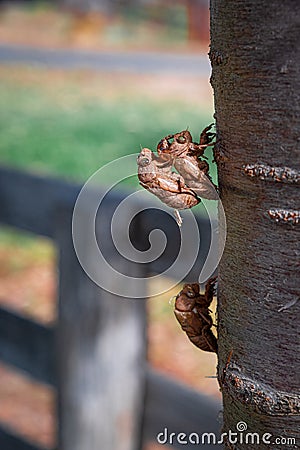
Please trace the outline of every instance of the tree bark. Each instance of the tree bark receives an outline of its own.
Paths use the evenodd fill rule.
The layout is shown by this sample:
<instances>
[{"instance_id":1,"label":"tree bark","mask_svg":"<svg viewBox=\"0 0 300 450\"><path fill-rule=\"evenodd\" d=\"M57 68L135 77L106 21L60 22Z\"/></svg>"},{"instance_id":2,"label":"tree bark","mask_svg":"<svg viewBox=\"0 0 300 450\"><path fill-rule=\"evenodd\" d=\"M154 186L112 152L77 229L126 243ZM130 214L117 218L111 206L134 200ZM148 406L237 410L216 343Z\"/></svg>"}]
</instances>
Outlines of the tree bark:
<instances>
[{"instance_id":1,"label":"tree bark","mask_svg":"<svg viewBox=\"0 0 300 450\"><path fill-rule=\"evenodd\" d=\"M210 57L213 68L211 82L214 90L217 134L215 153L218 166L220 194L227 218L227 242L219 268L218 324L219 348L218 374L224 402L224 432L238 432L230 439L227 435L225 448L244 449L267 449L298 448L300 435L299 378L299 336L297 332L297 315L299 318L299 226L300 220L299 195L300 87L300 3L296 0L230 0L211 0L211 42ZM259 433L260 444L239 442L252 432ZM245 422L247 430L239 433L236 424L241 421ZM296 443L276 440L280 436L286 439L295 437ZM266 438L268 444L262 440L263 433L271 433Z\"/></svg>"}]
</instances>

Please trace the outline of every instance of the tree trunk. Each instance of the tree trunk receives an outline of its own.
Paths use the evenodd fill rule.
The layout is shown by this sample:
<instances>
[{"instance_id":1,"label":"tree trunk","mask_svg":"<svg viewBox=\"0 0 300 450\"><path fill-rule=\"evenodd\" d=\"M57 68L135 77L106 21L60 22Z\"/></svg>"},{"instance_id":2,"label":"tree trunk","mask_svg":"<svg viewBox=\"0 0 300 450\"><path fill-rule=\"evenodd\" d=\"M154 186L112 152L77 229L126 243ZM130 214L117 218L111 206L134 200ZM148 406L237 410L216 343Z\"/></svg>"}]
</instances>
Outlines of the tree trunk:
<instances>
[{"instance_id":1,"label":"tree trunk","mask_svg":"<svg viewBox=\"0 0 300 450\"><path fill-rule=\"evenodd\" d=\"M243 449L269 449L298 448L300 435L299 380L300 365L299 340L297 333L297 313L299 317L299 228L300 218L298 193L299 189L300 91L300 8L298 0L230 0L211 0L211 44L210 57L213 69L211 81L214 91L218 143L214 152L218 165L220 193L227 220L227 243L219 268L219 293L218 316L219 354L218 374L224 402L224 433L230 430L237 435L226 436L226 448ZM247 435L257 432L260 437ZM259 446L251 442L259 439Z\"/></svg>"}]
</instances>

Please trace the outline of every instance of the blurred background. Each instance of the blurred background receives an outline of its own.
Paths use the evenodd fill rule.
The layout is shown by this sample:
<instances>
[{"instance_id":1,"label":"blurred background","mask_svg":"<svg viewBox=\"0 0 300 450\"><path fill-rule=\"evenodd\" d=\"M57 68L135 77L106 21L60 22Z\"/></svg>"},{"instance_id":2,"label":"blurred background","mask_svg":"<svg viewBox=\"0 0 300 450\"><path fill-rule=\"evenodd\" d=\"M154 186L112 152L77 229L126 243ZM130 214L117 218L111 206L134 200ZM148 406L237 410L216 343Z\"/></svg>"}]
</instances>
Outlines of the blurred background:
<instances>
[{"instance_id":1,"label":"blurred background","mask_svg":"<svg viewBox=\"0 0 300 450\"><path fill-rule=\"evenodd\" d=\"M210 68L207 55L209 43L209 18L208 1L204 0L105 0L59 0L51 1L0 2L0 125L1 129L0 152L2 165L20 168L39 174L52 175L82 183L104 164L121 156L138 152L141 144L154 150L161 137L188 128L197 141L201 130L213 121L213 99L209 82ZM51 241L7 228L0 227L0 304L47 325L55 322L57 281L56 266L56 251ZM214 378L216 370L216 355L201 352L190 343L174 320L172 298L180 289L179 285L174 291L148 301L149 321L149 344L148 357L151 365L209 395L220 398L217 382ZM0 421L37 444L50 448L55 446L55 394L52 388L35 382L22 373L0 364Z\"/></svg>"}]
</instances>

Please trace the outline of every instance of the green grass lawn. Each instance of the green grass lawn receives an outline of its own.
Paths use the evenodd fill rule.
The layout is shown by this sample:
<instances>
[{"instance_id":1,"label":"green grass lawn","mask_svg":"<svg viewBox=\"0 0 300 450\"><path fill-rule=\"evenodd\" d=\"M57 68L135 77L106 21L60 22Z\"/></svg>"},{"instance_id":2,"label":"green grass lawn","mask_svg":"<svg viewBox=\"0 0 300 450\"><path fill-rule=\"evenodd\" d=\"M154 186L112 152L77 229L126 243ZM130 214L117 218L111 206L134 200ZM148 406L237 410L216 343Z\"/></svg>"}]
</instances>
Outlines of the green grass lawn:
<instances>
[{"instance_id":1,"label":"green grass lawn","mask_svg":"<svg viewBox=\"0 0 300 450\"><path fill-rule=\"evenodd\" d=\"M182 99L163 101L154 93L146 96L138 89L127 94L121 91L119 95L108 96L98 90L96 95L82 93L85 84L80 78L66 73L56 86L51 86L51 72L39 71L44 78L38 84L37 80L39 73L38 69L34 74L24 71L24 80L14 79L2 73L0 91L0 122L1 132L0 147L1 163L40 173L52 174L71 179L83 181L103 165L119 157L140 151L140 145L155 149L158 141L164 136L172 132L177 132L188 126L195 139L198 139L200 131L212 121L212 112L193 107ZM94 89L101 87L101 74Z\"/></svg>"}]
</instances>

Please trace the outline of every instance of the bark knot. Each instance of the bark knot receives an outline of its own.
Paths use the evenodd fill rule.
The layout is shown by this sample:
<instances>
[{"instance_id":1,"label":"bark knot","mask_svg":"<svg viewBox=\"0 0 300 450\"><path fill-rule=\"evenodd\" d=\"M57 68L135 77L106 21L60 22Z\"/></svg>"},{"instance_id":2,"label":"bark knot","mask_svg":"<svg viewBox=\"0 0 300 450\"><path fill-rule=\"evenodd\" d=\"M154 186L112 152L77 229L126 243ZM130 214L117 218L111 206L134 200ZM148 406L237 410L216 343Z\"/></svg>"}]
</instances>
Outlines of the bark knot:
<instances>
[{"instance_id":1,"label":"bark knot","mask_svg":"<svg viewBox=\"0 0 300 450\"><path fill-rule=\"evenodd\" d=\"M268 214L269 218L277 223L287 224L294 225L298 225L300 222L300 211L296 210L288 209L283 209L273 208L275 209L270 209L268 210Z\"/></svg>"},{"instance_id":2,"label":"bark knot","mask_svg":"<svg viewBox=\"0 0 300 450\"><path fill-rule=\"evenodd\" d=\"M262 180L269 181L285 183L300 184L300 172L294 169L287 167L275 167L262 163L255 163L253 164L248 164L243 166L243 171L244 169L245 174L251 177L256 177Z\"/></svg>"},{"instance_id":3,"label":"bark knot","mask_svg":"<svg viewBox=\"0 0 300 450\"><path fill-rule=\"evenodd\" d=\"M220 65L225 62L225 58L223 54L219 51L211 49L208 54L210 60L212 65Z\"/></svg>"},{"instance_id":4,"label":"bark knot","mask_svg":"<svg viewBox=\"0 0 300 450\"><path fill-rule=\"evenodd\" d=\"M299 395L292 393L288 393L276 390L266 384L257 381L245 376L237 366L227 368L222 379L221 388L225 391L234 399L250 406L257 412L261 414L265 414L271 416L296 415L300 415L300 400Z\"/></svg>"}]
</instances>

